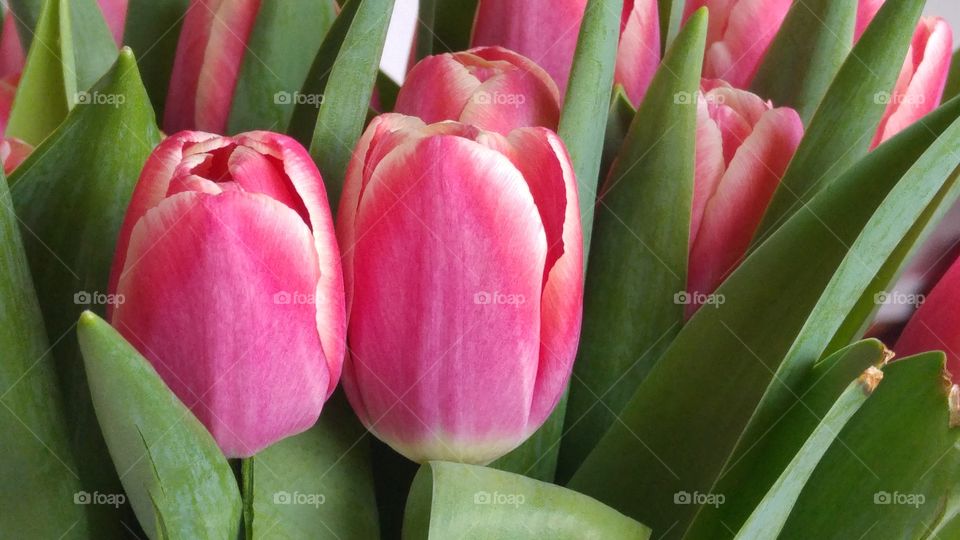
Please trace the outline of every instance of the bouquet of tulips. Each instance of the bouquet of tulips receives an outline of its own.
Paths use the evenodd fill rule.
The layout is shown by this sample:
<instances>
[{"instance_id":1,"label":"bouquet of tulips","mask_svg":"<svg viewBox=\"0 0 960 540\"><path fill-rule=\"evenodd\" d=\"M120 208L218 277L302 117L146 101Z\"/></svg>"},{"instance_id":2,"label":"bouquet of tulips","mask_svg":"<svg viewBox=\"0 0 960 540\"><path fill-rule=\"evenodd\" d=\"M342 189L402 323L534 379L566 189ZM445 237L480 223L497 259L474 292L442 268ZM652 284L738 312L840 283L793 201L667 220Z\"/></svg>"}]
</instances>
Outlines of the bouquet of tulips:
<instances>
[{"instance_id":1,"label":"bouquet of tulips","mask_svg":"<svg viewBox=\"0 0 960 540\"><path fill-rule=\"evenodd\" d=\"M730 539L959 539L960 531L960 336L960 72L949 26L914 0L420 0L411 40L386 46L394 0L8 0L0 38L0 417L0 539ZM398 82L379 68L385 51L409 60Z\"/></svg>"}]
</instances>

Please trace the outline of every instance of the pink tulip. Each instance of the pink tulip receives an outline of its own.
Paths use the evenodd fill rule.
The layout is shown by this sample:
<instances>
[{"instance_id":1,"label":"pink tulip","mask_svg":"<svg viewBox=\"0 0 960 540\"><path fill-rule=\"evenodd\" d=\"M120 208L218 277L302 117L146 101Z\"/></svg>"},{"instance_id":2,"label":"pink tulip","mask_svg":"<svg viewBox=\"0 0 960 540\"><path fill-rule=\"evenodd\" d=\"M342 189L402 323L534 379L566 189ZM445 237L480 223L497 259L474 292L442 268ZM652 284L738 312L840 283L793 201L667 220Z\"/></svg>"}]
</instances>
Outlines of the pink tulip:
<instances>
[{"instance_id":1,"label":"pink tulip","mask_svg":"<svg viewBox=\"0 0 960 540\"><path fill-rule=\"evenodd\" d=\"M689 18L698 8L707 7L709 11L708 31L703 76L709 79L723 79L736 88L748 88L756 74L769 47L776 36L792 4L793 0L687 0L684 19Z\"/></svg>"},{"instance_id":2,"label":"pink tulip","mask_svg":"<svg viewBox=\"0 0 960 540\"><path fill-rule=\"evenodd\" d=\"M2 33L0 36L0 78L6 78L15 75L18 77L23 69L25 61L25 55L19 37L15 19L11 11L7 9L4 14Z\"/></svg>"},{"instance_id":3,"label":"pink tulip","mask_svg":"<svg viewBox=\"0 0 960 540\"><path fill-rule=\"evenodd\" d=\"M615 68L615 82L623 86L628 98L636 107L641 103L648 87L660 63L660 32L658 6L656 0L625 0L620 39Z\"/></svg>"},{"instance_id":4,"label":"pink tulip","mask_svg":"<svg viewBox=\"0 0 960 540\"><path fill-rule=\"evenodd\" d=\"M736 89L721 81L704 81L698 104L698 119L695 180L691 223L688 289L694 299L712 293L738 264L746 252L773 194L803 135L803 124L797 112L788 108L773 108L771 104L746 91ZM697 310L697 305L692 303L688 305L688 315Z\"/></svg>"},{"instance_id":5,"label":"pink tulip","mask_svg":"<svg viewBox=\"0 0 960 540\"><path fill-rule=\"evenodd\" d=\"M98 0L99 7L103 13L106 23L118 45L123 43L124 32L129 0Z\"/></svg>"},{"instance_id":6,"label":"pink tulip","mask_svg":"<svg viewBox=\"0 0 960 540\"><path fill-rule=\"evenodd\" d=\"M8 124L13 103L17 90L21 73L15 73L10 75L0 78L0 137L5 133Z\"/></svg>"},{"instance_id":7,"label":"pink tulip","mask_svg":"<svg viewBox=\"0 0 960 540\"><path fill-rule=\"evenodd\" d=\"M260 0L191 0L179 39L165 110L164 127L167 132L192 129L223 133L226 129L237 81L249 38L260 7Z\"/></svg>"},{"instance_id":8,"label":"pink tulip","mask_svg":"<svg viewBox=\"0 0 960 540\"><path fill-rule=\"evenodd\" d=\"M859 0L857 14L855 33L855 42L859 40L879 10L883 5L885 0Z\"/></svg>"},{"instance_id":9,"label":"pink tulip","mask_svg":"<svg viewBox=\"0 0 960 540\"><path fill-rule=\"evenodd\" d=\"M894 89L890 94L881 96L888 100L887 107L873 142L874 147L898 133L938 107L942 99L951 63L953 47L952 31L946 21L937 17L923 17L919 23L903 67Z\"/></svg>"},{"instance_id":10,"label":"pink tulip","mask_svg":"<svg viewBox=\"0 0 960 540\"><path fill-rule=\"evenodd\" d=\"M954 378L960 377L960 308L960 259L957 259L926 298L907 324L894 349L898 357L904 357L932 350L941 350L947 354L947 366Z\"/></svg>"},{"instance_id":11,"label":"pink tulip","mask_svg":"<svg viewBox=\"0 0 960 540\"><path fill-rule=\"evenodd\" d=\"M452 121L427 125L417 118L387 113L376 118L362 137L349 168L337 219L347 297L349 354L344 368L344 387L355 412L372 433L413 461L447 460L485 464L516 447L541 425L557 403L570 376L580 328L582 299L582 243L575 177L561 139L545 128L520 128L505 136Z\"/></svg>"},{"instance_id":12,"label":"pink tulip","mask_svg":"<svg viewBox=\"0 0 960 540\"><path fill-rule=\"evenodd\" d=\"M7 175L11 174L33 151L33 147L27 143L18 139L10 137L2 137L0 140L0 162L3 166L4 172Z\"/></svg>"},{"instance_id":13,"label":"pink tulip","mask_svg":"<svg viewBox=\"0 0 960 540\"><path fill-rule=\"evenodd\" d=\"M180 132L162 142L147 161L133 195L120 235L109 287L115 301L108 311L113 325L152 363L166 383L206 426L228 457L249 457L277 440L306 430L316 422L322 406L338 382L344 353L345 317L342 279L337 247L323 182L308 153L292 138L268 132L250 132L230 138L199 132Z\"/></svg>"},{"instance_id":14,"label":"pink tulip","mask_svg":"<svg viewBox=\"0 0 960 540\"><path fill-rule=\"evenodd\" d=\"M425 58L410 71L398 95L394 110L399 113L418 117L427 123L454 120L506 135L516 128L541 126L556 130L560 115L559 92L551 77L541 68L525 57L501 47L480 47L463 52L442 54Z\"/></svg>"}]
</instances>

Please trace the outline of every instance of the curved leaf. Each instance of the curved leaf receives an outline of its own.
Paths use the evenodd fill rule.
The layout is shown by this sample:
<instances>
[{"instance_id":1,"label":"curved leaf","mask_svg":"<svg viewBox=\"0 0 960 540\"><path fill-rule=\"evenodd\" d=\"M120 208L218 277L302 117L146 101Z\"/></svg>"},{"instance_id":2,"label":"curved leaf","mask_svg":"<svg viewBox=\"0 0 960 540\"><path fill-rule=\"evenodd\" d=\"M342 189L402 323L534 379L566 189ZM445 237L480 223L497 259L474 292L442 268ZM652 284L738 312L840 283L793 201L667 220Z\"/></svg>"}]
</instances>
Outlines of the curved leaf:
<instances>
[{"instance_id":1,"label":"curved leaf","mask_svg":"<svg viewBox=\"0 0 960 540\"><path fill-rule=\"evenodd\" d=\"M470 48L470 42L475 15L477 11L478 0L431 0L436 2L433 30L434 34L433 54L461 51Z\"/></svg>"},{"instance_id":2,"label":"curved leaf","mask_svg":"<svg viewBox=\"0 0 960 540\"><path fill-rule=\"evenodd\" d=\"M129 0L124 36L124 41L134 52L138 59L138 68L158 118L162 118L179 37L184 17L190 0Z\"/></svg>"}]
</instances>

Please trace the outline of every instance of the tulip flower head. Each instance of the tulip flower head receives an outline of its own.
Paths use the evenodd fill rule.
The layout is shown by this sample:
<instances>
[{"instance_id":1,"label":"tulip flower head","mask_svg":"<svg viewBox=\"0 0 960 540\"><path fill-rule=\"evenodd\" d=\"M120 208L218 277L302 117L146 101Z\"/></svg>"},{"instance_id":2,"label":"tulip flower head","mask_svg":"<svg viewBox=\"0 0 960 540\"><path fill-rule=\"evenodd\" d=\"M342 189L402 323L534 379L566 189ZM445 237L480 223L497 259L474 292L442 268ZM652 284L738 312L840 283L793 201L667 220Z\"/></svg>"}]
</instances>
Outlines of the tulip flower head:
<instances>
[{"instance_id":1,"label":"tulip flower head","mask_svg":"<svg viewBox=\"0 0 960 540\"><path fill-rule=\"evenodd\" d=\"M162 142L147 161L137 185L120 234L111 275L109 315L112 325L153 364L165 382L205 425L228 457L248 457L281 438L304 431L315 423L322 406L337 384L344 354L344 301L338 250L323 182L308 153L290 137L266 132L251 132L230 138L199 132L180 132Z\"/></svg>"},{"instance_id":2,"label":"tulip flower head","mask_svg":"<svg viewBox=\"0 0 960 540\"><path fill-rule=\"evenodd\" d=\"M481 47L462 52L441 54L424 58L410 71L397 97L395 112L418 117L427 123L454 120L505 135L517 128L543 126L556 131L560 113L560 98L557 86L545 71L526 57L499 47Z\"/></svg>"},{"instance_id":3,"label":"tulip flower head","mask_svg":"<svg viewBox=\"0 0 960 540\"><path fill-rule=\"evenodd\" d=\"M363 135L349 167L337 218L347 295L349 352L344 371L344 388L355 412L373 434L413 461L440 460L486 463L515 448L543 423L560 398L570 374L578 340L582 305L582 242L574 174L564 146L555 133L543 128L520 128L506 136L451 121L428 125L416 118L389 113L376 118Z\"/></svg>"},{"instance_id":4,"label":"tulip flower head","mask_svg":"<svg viewBox=\"0 0 960 540\"><path fill-rule=\"evenodd\" d=\"M947 358L947 368L955 380L960 377L960 308L960 259L957 259L923 301L910 319L898 340L894 349L898 357L905 357L933 350L945 351Z\"/></svg>"}]
</instances>

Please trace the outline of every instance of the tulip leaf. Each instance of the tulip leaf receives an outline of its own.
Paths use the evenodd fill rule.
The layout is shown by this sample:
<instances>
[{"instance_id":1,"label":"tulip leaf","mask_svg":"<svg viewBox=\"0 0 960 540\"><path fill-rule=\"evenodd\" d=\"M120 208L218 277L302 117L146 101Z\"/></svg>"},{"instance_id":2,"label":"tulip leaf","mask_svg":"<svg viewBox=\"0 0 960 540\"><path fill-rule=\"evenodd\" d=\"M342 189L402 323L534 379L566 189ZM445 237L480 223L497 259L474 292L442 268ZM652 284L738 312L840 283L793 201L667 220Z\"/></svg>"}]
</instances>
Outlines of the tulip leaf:
<instances>
[{"instance_id":1,"label":"tulip leaf","mask_svg":"<svg viewBox=\"0 0 960 540\"><path fill-rule=\"evenodd\" d=\"M435 28L437 5L441 0L419 0L419 9L415 37L415 59L418 61L432 54L433 54L435 35Z\"/></svg>"},{"instance_id":2,"label":"tulip leaf","mask_svg":"<svg viewBox=\"0 0 960 540\"><path fill-rule=\"evenodd\" d=\"M331 207L337 208L347 166L352 156L353 149L360 137L365 124L393 6L395 0L351 0L359 5L330 71L323 93L324 98L319 110L310 148L310 152L324 178Z\"/></svg>"},{"instance_id":3,"label":"tulip leaf","mask_svg":"<svg viewBox=\"0 0 960 540\"><path fill-rule=\"evenodd\" d=\"M165 104L182 24L189 4L189 0L129 0L127 15L125 26L124 41L134 52L138 59L138 68L158 118L163 118Z\"/></svg>"},{"instance_id":4,"label":"tulip leaf","mask_svg":"<svg viewBox=\"0 0 960 540\"><path fill-rule=\"evenodd\" d=\"M256 130L285 131L293 113L295 101L318 107L322 101L322 94L312 96L299 93L324 38L336 16L336 6L333 0L289 0L281 2L262 2L249 40L237 82L228 123L228 134Z\"/></svg>"},{"instance_id":5,"label":"tulip leaf","mask_svg":"<svg viewBox=\"0 0 960 540\"><path fill-rule=\"evenodd\" d=\"M10 538L82 538L90 535L84 506L73 504L75 495L80 493L80 485L67 435L67 428L48 342L6 182L0 172L0 359L0 433L0 453L3 457L0 474L4 481L0 486L0 531Z\"/></svg>"},{"instance_id":6,"label":"tulip leaf","mask_svg":"<svg viewBox=\"0 0 960 540\"><path fill-rule=\"evenodd\" d=\"M586 5L558 131L570 154L578 182L585 257L589 252L600 167L602 157L604 136L610 104L610 95L601 89L612 88L617 50L622 0L590 0Z\"/></svg>"},{"instance_id":7,"label":"tulip leaf","mask_svg":"<svg viewBox=\"0 0 960 540\"><path fill-rule=\"evenodd\" d=\"M650 536L649 529L591 498L555 485L484 467L444 462L431 462L422 466L414 481L408 501L403 533L404 540L453 538L464 539L549 538L558 540L592 538L614 538L622 540L647 540Z\"/></svg>"},{"instance_id":8,"label":"tulip leaf","mask_svg":"<svg viewBox=\"0 0 960 540\"><path fill-rule=\"evenodd\" d=\"M675 296L685 290L689 231L693 189L697 101L706 32L706 10L697 10L670 48L631 124L622 149L607 178L596 221L598 233L590 257L590 267L586 280L583 324L580 347L571 383L565 433L560 458L560 478L569 478L607 430L683 323L685 306Z\"/></svg>"},{"instance_id":9,"label":"tulip leaf","mask_svg":"<svg viewBox=\"0 0 960 540\"><path fill-rule=\"evenodd\" d=\"M376 82L376 96L375 101L379 102L378 113L394 111L396 100L401 87L381 70L378 74Z\"/></svg>"},{"instance_id":10,"label":"tulip leaf","mask_svg":"<svg viewBox=\"0 0 960 540\"><path fill-rule=\"evenodd\" d=\"M817 193L831 184L868 152L907 53L925 0L901 0L885 3L843 64L810 121L805 135L783 177L766 212L756 237L756 244L775 230L791 215L806 204Z\"/></svg>"},{"instance_id":11,"label":"tulip leaf","mask_svg":"<svg viewBox=\"0 0 960 540\"><path fill-rule=\"evenodd\" d=\"M135 60L129 49L123 49L115 66L92 90L105 100L78 105L56 131L41 144L10 178L14 206L21 223L25 248L48 332L54 343L53 353L67 409L68 424L85 490L109 493L119 488L115 472L107 457L93 411L73 331L80 312L87 307L104 313L108 300L107 280L121 223L132 191L146 158L160 139L153 112L139 77ZM100 511L113 511L112 506L94 505Z\"/></svg>"},{"instance_id":12,"label":"tulip leaf","mask_svg":"<svg viewBox=\"0 0 960 540\"><path fill-rule=\"evenodd\" d=\"M954 150L960 143L960 121L955 120L929 148L917 143L919 130L930 126L916 126L877 150L826 188L768 239L723 283L716 293L726 301L715 309L700 309L686 325L645 380L615 423L569 484L654 527L655 532L674 538L683 537L698 507L673 503L676 493L710 493L734 456L764 433L789 406L791 395L810 366L822 355L831 338L879 270L932 205L951 205L959 188L953 173L960 161ZM631 455L629 462L617 457Z\"/></svg>"},{"instance_id":13,"label":"tulip leaf","mask_svg":"<svg viewBox=\"0 0 960 540\"><path fill-rule=\"evenodd\" d=\"M462 51L472 47L470 42L476 13L479 0L433 0L435 4L434 24L433 28L434 42L433 48L434 54Z\"/></svg>"},{"instance_id":14,"label":"tulip leaf","mask_svg":"<svg viewBox=\"0 0 960 540\"><path fill-rule=\"evenodd\" d=\"M236 539L239 531L242 506L238 487L231 468L213 438L191 412L170 390L150 363L114 329L91 311L82 313L78 326L78 334L93 402L109 451L140 524L151 539L186 538Z\"/></svg>"},{"instance_id":15,"label":"tulip leaf","mask_svg":"<svg viewBox=\"0 0 960 540\"><path fill-rule=\"evenodd\" d=\"M33 145L38 145L61 124L70 109L78 102L89 101L97 97L86 92L110 68L117 56L116 45L99 8L94 0L51 0L45 3L27 59L10 114L6 135L21 139Z\"/></svg>"},{"instance_id":16,"label":"tulip leaf","mask_svg":"<svg viewBox=\"0 0 960 540\"><path fill-rule=\"evenodd\" d=\"M44 0L8 0L7 4L9 8L15 16L15 20L18 31L18 35L24 51L29 50L39 21L44 4Z\"/></svg>"},{"instance_id":17,"label":"tulip leaf","mask_svg":"<svg viewBox=\"0 0 960 540\"><path fill-rule=\"evenodd\" d=\"M685 0L657 0L658 4L658 10L660 21L661 51L665 53L677 35L681 27L684 9L686 4Z\"/></svg>"},{"instance_id":18,"label":"tulip leaf","mask_svg":"<svg viewBox=\"0 0 960 540\"><path fill-rule=\"evenodd\" d=\"M723 505L704 505L699 511L688 536L694 538L725 527L735 530L745 523L751 514L788 466L791 461L818 428L853 380L870 367L879 366L889 358L889 352L878 340L866 340L852 345L814 364L804 375L801 382L791 395L792 402L763 434L750 440L740 455L735 455L724 474L719 479L713 492L726 496ZM811 450L822 449L830 443L830 439L816 439L820 441Z\"/></svg>"},{"instance_id":19,"label":"tulip leaf","mask_svg":"<svg viewBox=\"0 0 960 540\"><path fill-rule=\"evenodd\" d=\"M621 85L617 85L614 90L614 94L607 117L607 125L604 138L603 155L601 163L600 175L603 179L607 177L614 161L621 150L632 120L636 114L636 110L630 101Z\"/></svg>"},{"instance_id":20,"label":"tulip leaf","mask_svg":"<svg viewBox=\"0 0 960 540\"><path fill-rule=\"evenodd\" d=\"M852 48L858 5L854 2L838 2L834 0L807 0L794 3L769 49L752 84L752 91L765 99L769 99L777 106L787 106L796 109L807 126L810 120Z\"/></svg>"},{"instance_id":21,"label":"tulip leaf","mask_svg":"<svg viewBox=\"0 0 960 540\"><path fill-rule=\"evenodd\" d=\"M943 101L947 101L952 99L960 94L960 49L953 54L947 82L944 90Z\"/></svg>"},{"instance_id":22,"label":"tulip leaf","mask_svg":"<svg viewBox=\"0 0 960 540\"><path fill-rule=\"evenodd\" d=\"M343 540L363 540L380 537L367 434L355 418L343 396L336 394L325 406L317 425L308 431L281 441L245 461L243 465L244 514L247 540L269 538L327 538Z\"/></svg>"},{"instance_id":23,"label":"tulip leaf","mask_svg":"<svg viewBox=\"0 0 960 540\"><path fill-rule=\"evenodd\" d=\"M956 428L958 388L945 382L943 353L929 353L891 363L884 371L884 379L874 394L839 434L805 486L779 538L783 540L818 538L870 538L880 536L904 538L955 538L951 535L930 536L930 529L941 517L955 515L960 507L956 494L956 479L960 473L960 429Z\"/></svg>"}]
</instances>

